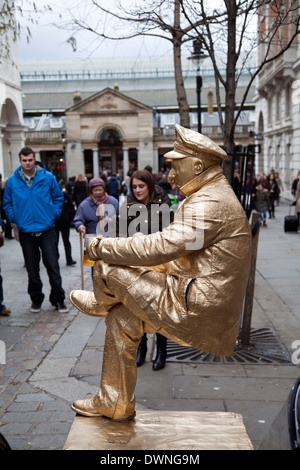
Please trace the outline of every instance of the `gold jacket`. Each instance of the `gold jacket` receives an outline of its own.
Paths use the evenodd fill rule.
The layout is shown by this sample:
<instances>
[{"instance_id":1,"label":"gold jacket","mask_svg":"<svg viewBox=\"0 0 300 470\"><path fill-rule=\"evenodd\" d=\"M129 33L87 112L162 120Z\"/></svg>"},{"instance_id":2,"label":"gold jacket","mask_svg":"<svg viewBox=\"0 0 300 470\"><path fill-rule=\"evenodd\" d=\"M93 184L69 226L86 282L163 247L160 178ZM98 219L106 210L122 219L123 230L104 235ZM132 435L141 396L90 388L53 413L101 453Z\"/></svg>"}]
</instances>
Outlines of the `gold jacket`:
<instances>
[{"instance_id":1,"label":"gold jacket","mask_svg":"<svg viewBox=\"0 0 300 470\"><path fill-rule=\"evenodd\" d=\"M213 165L186 185L183 192L187 197L176 211L173 223L162 231L138 238L93 238L88 241L87 250L89 258L94 260L101 259L109 264L142 267L138 281L132 284L128 280L128 292L150 317L155 312L159 316L162 334L183 345L189 345L210 353L220 355L232 355L238 335L241 311L250 268L251 234L249 224L244 211L218 165Z\"/></svg>"}]
</instances>

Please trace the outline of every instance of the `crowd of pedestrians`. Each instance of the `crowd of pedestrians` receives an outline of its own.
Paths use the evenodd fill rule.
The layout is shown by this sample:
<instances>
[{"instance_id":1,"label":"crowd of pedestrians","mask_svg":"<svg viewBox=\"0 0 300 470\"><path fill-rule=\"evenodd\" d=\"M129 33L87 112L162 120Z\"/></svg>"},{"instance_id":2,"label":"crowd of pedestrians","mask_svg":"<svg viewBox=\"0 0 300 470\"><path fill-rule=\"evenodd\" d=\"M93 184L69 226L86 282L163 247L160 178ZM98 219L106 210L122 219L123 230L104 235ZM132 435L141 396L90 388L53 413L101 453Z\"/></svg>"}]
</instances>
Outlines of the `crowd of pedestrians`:
<instances>
[{"instance_id":1,"label":"crowd of pedestrians","mask_svg":"<svg viewBox=\"0 0 300 470\"><path fill-rule=\"evenodd\" d=\"M109 207L113 208L114 217L118 216L121 203L128 200L128 209L135 201L144 204L149 212L152 203L166 203L170 206L178 201L176 191L167 181L166 172L160 172L158 176L153 175L150 167L139 172L133 172L122 180L119 175L113 174L109 176L103 173L97 178L88 179L83 173L65 182L62 178L58 183L53 175L45 169L44 165L36 160L34 151L26 146L19 153L20 164L11 176L5 180L1 186L1 239L13 238L12 229L21 246L28 277L28 292L31 302L30 309L31 313L40 313L44 299L43 286L40 275L40 260L42 260L46 268L51 289L49 299L50 303L61 313L67 313L68 309L64 303L65 297L60 271L58 242L61 234L64 247L67 266L75 266L77 261L73 259L70 238L70 227L74 227L79 233L96 234L100 219L108 216ZM157 357L152 369L158 370L164 367L166 355L166 339L157 334ZM6 316L12 312L4 303L1 270L0 272L0 316ZM146 336L141 343L138 365L142 364L144 359ZM127 229L133 217L128 216ZM146 191L140 186L146 182ZM129 236L127 232L121 236ZM161 224L157 229L162 230Z\"/></svg>"},{"instance_id":2,"label":"crowd of pedestrians","mask_svg":"<svg viewBox=\"0 0 300 470\"><path fill-rule=\"evenodd\" d=\"M30 309L31 313L40 313L44 299L43 286L40 274L40 264L41 258L46 268L51 289L49 299L53 307L61 313L67 313L68 309L65 303L65 297L59 265L59 237L62 237L67 267L75 266L77 262L73 258L70 240L70 227L83 234L99 234L99 222L106 217L118 217L121 204L126 201L128 211L125 234L121 230L117 222L115 235L129 237L129 226L135 217L128 213L130 208L135 203L144 205L150 218L152 204L166 204L170 206L177 203L181 197L177 195L176 190L167 180L167 171L162 170L158 175L153 174L151 166L139 171L133 171L122 180L118 174L107 176L105 172L89 181L85 174L80 174L66 182L62 179L58 182L52 173L47 171L42 163L36 160L34 150L25 146L19 153L19 166L10 177L5 180L1 186L1 211L3 232L1 238L13 238L12 230L21 246L28 277L28 292L31 302ZM157 333L157 353L152 370L158 370L164 367L166 356L166 338ZM12 312L4 303L1 270L0 272L0 316L8 315ZM142 365L145 359L147 337L143 336L136 365ZM138 224L136 228L139 233L147 233L154 228L148 220L146 231ZM156 230L162 230L163 226L160 218ZM104 236L111 235L107 232Z\"/></svg>"},{"instance_id":3,"label":"crowd of pedestrians","mask_svg":"<svg viewBox=\"0 0 300 470\"><path fill-rule=\"evenodd\" d=\"M28 291L31 301L30 311L34 313L40 311L44 299L43 288L40 276L40 260L41 256L47 271L51 288L49 302L60 312L69 312L64 302L65 296L60 273L58 244L60 234L63 242L67 267L75 266L77 262L73 257L70 239L70 226L84 234L96 234L102 219L118 217L121 206L126 202L128 211L132 204L140 202L146 206L149 214L151 203L165 203L176 208L183 197L178 194L174 185L168 182L169 168L162 168L157 175L149 165L142 170L129 172L123 179L118 172L108 175L105 171L89 181L85 174L80 174L66 182L62 178L58 183L53 175L45 169L44 165L36 160L33 149L26 147L19 153L20 165L11 176L1 183L1 220L2 238L17 238L22 248L25 266L28 274ZM249 178L243 191L248 196L250 210L254 209L261 213L263 226L267 226L267 214L270 219L275 218L276 207L280 202L280 195L284 187L277 171L273 170L267 175L263 174ZM300 222L300 169L291 188ZM12 312L4 303L1 270L0 272L0 316L8 315ZM143 337L138 356L138 366L144 362L147 337ZM114 236L130 236L128 228L133 217L128 215L126 234L120 233L118 223L114 224L115 229ZM164 338L156 338L161 345L161 364L157 366L157 370L164 366ZM239 186L239 174L235 172L233 182L233 190ZM161 223L156 230L162 230ZM108 212L112 207L112 214ZM150 225L148 220L148 233ZM107 232L104 236L111 235Z\"/></svg>"},{"instance_id":4,"label":"crowd of pedestrians","mask_svg":"<svg viewBox=\"0 0 300 470\"><path fill-rule=\"evenodd\" d=\"M275 218L275 211L280 202L280 195L283 190L283 185L278 172L272 169L268 175L264 173L254 176L248 176L245 186L241 188L242 195L246 200L247 211L250 213L252 210L256 210L261 213L263 221L262 222L263 226L267 226L267 214L269 219ZM234 182L233 187L238 188L240 180L239 172L234 172Z\"/></svg>"}]
</instances>

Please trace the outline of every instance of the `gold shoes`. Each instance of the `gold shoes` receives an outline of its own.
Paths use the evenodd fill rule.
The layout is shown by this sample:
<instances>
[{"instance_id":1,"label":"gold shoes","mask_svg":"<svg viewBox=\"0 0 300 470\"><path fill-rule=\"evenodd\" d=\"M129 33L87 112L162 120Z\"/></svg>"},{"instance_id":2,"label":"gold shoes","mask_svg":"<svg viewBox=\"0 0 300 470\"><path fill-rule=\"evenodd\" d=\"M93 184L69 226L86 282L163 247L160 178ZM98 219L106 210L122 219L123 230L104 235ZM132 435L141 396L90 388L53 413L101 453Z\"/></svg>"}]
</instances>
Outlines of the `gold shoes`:
<instances>
[{"instance_id":1,"label":"gold shoes","mask_svg":"<svg viewBox=\"0 0 300 470\"><path fill-rule=\"evenodd\" d=\"M80 400L75 401L71 407L75 412L81 415L91 417L104 417L109 418L113 421L119 422L132 420L135 416L135 412L128 416L116 416L112 417L108 416L109 414L101 405L100 399L97 394L93 398Z\"/></svg>"},{"instance_id":2,"label":"gold shoes","mask_svg":"<svg viewBox=\"0 0 300 470\"><path fill-rule=\"evenodd\" d=\"M73 290L70 294L70 300L73 305L84 314L92 316L106 316L107 312L96 300L93 292L86 291L82 290Z\"/></svg>"}]
</instances>

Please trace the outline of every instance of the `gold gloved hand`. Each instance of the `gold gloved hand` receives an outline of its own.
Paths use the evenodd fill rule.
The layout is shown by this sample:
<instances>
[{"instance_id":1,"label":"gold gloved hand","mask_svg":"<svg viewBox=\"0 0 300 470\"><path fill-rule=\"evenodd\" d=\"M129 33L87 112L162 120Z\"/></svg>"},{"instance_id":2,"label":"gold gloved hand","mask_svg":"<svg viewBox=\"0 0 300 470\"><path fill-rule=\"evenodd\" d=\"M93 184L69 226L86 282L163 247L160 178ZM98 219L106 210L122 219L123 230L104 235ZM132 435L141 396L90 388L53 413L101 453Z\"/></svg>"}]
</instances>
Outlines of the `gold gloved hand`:
<instances>
[{"instance_id":1,"label":"gold gloved hand","mask_svg":"<svg viewBox=\"0 0 300 470\"><path fill-rule=\"evenodd\" d=\"M99 255L96 250L99 245L100 241L101 241L102 237L91 237L86 240L86 253L89 259L93 261L100 259Z\"/></svg>"}]
</instances>

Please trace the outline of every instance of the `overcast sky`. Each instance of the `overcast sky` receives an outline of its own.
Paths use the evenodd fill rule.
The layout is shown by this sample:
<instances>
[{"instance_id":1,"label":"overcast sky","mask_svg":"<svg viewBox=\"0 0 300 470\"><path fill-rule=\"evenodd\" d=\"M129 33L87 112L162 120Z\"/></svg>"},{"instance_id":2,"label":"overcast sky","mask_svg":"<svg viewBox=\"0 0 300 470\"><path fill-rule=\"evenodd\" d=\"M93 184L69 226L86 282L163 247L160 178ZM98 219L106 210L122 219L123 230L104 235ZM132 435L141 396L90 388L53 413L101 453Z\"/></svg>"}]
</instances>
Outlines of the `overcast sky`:
<instances>
[{"instance_id":1,"label":"overcast sky","mask_svg":"<svg viewBox=\"0 0 300 470\"><path fill-rule=\"evenodd\" d=\"M97 37L94 33L86 31L75 31L69 27L72 17L77 19L86 20L87 24L102 32L104 27L106 34L112 31L118 36L124 34L119 22L113 24L107 15L94 6L92 0L38 0L37 4L39 9L45 4L49 4L52 9L52 13L32 15L37 24L28 22L29 13L25 14L25 18L21 20L24 32L29 25L32 36L28 44L26 40L26 35L23 31L18 47L20 62L38 60L50 60L77 59L84 65L89 63L89 59L114 58L124 58L129 57L137 59L157 56L162 60L167 57L171 58L173 54L171 42L165 39L143 36L128 40L105 40ZM191 55L192 43L182 50L183 56ZM117 0L99 0L99 3L111 6ZM218 4L221 0L205 0L211 7ZM121 0L122 7L127 5L138 0ZM164 11L163 15L170 13L169 21L172 21L172 12ZM140 0L141 5L146 5L148 0ZM35 0L23 0L31 3ZM74 37L74 42L69 41Z\"/></svg>"},{"instance_id":2,"label":"overcast sky","mask_svg":"<svg viewBox=\"0 0 300 470\"><path fill-rule=\"evenodd\" d=\"M30 27L32 36L28 44L24 34L18 44L19 56L20 60L41 59L56 59L76 58L85 59L91 57L95 58L102 57L127 57L161 55L167 54L172 56L172 49L167 41L159 41L154 38L137 38L129 40L117 41L110 41L106 40L100 43L90 34L86 33L86 40L83 35L76 35L76 50L74 51L70 42L67 42L70 36L67 31L59 30L53 26L49 25L39 25L38 27L34 26Z\"/></svg>"},{"instance_id":3,"label":"overcast sky","mask_svg":"<svg viewBox=\"0 0 300 470\"><path fill-rule=\"evenodd\" d=\"M57 5L57 0L39 0L38 6L45 2L49 4L53 7L53 13L45 14L41 15L37 18L38 24L29 24L28 21L21 19L21 23L25 26L29 25L32 37L27 44L25 31L22 33L18 46L20 61L37 59L41 60L50 59L82 59L108 57L131 57L161 55L172 55L171 43L169 41L146 37L142 37L129 40L118 41L100 40L93 34L88 32L73 32L69 30L57 28L54 24L59 24L64 20L59 18L59 13L62 13L62 6L76 5L77 0L64 0ZM71 37L75 37L76 41L76 50L73 49L72 43L67 41Z\"/></svg>"}]
</instances>

